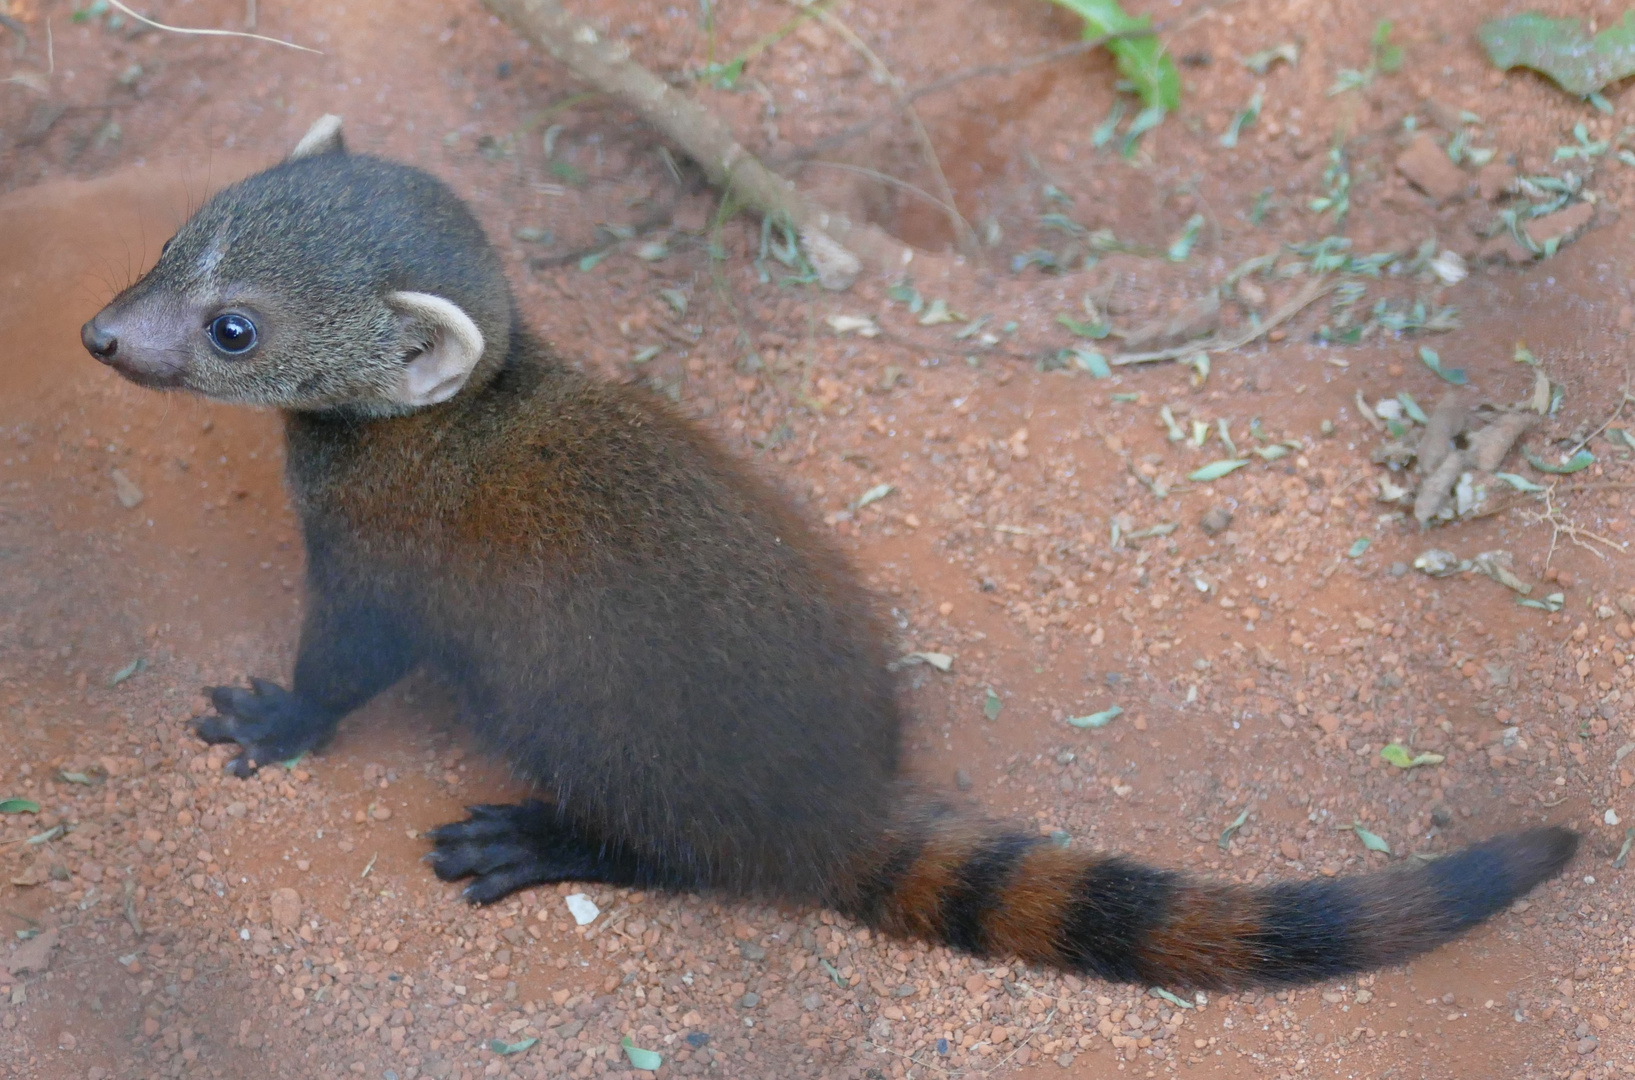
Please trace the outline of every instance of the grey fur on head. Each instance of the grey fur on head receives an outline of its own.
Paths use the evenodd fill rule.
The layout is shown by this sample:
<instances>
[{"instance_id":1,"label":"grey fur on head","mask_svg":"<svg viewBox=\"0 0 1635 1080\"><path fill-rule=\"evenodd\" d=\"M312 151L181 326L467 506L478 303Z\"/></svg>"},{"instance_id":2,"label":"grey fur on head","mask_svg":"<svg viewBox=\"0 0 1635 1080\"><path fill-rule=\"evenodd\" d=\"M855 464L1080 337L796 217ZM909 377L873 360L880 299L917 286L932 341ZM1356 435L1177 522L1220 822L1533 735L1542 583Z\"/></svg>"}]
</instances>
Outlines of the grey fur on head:
<instances>
[{"instance_id":1,"label":"grey fur on head","mask_svg":"<svg viewBox=\"0 0 1635 1080\"><path fill-rule=\"evenodd\" d=\"M502 366L510 344L514 306L501 261L468 208L447 186L421 169L345 151L339 117L326 115L316 122L284 161L215 194L167 243L156 266L111 303L97 319L120 340L119 358L129 376L149 385L187 389L212 398L300 411L340 410L363 416L393 416L445 400L469 384L480 385ZM209 327L224 314L239 314L254 323L254 345L236 355L215 346Z\"/></svg>"}]
</instances>

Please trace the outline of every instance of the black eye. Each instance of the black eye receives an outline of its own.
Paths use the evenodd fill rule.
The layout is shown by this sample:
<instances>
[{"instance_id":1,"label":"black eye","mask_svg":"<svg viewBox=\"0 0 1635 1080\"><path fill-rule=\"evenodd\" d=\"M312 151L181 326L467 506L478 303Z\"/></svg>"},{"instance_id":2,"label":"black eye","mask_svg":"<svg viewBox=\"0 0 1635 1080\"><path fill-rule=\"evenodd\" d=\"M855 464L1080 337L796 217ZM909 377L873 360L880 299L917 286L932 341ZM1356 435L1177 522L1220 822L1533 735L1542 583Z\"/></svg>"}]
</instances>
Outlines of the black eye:
<instances>
[{"instance_id":1,"label":"black eye","mask_svg":"<svg viewBox=\"0 0 1635 1080\"><path fill-rule=\"evenodd\" d=\"M257 341L257 331L254 323L244 315L230 313L218 316L209 324L207 331L214 345L222 352L233 355L243 354L253 348Z\"/></svg>"},{"instance_id":2,"label":"black eye","mask_svg":"<svg viewBox=\"0 0 1635 1080\"><path fill-rule=\"evenodd\" d=\"M165 240L161 247L161 257L168 252L173 242L173 238Z\"/></svg>"}]
</instances>

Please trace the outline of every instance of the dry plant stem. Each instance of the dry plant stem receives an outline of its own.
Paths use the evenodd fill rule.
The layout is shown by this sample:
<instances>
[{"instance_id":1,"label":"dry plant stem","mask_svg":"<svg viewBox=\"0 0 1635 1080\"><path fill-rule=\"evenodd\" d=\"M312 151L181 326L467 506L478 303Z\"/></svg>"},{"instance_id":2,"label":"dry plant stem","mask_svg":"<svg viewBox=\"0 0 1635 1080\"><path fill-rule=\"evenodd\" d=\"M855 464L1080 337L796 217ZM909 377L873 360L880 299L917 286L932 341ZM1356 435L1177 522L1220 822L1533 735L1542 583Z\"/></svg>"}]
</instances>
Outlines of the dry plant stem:
<instances>
[{"instance_id":1,"label":"dry plant stem","mask_svg":"<svg viewBox=\"0 0 1635 1080\"><path fill-rule=\"evenodd\" d=\"M1251 343L1292 318L1333 288L1333 283L1322 276L1310 280L1304 288L1271 315L1260 326L1228 338L1212 338L1150 352L1127 354L1112 358L1109 362L1113 367L1174 360L1200 353L1213 353L1230 351Z\"/></svg>"},{"instance_id":2,"label":"dry plant stem","mask_svg":"<svg viewBox=\"0 0 1635 1080\"><path fill-rule=\"evenodd\" d=\"M1239 0L1223 0L1217 4L1207 6L1179 20L1160 23L1146 29L1105 35L1008 61L974 66L951 73L900 95L895 107L900 111L921 98L950 88L972 79L1010 75L1028 68L1092 52L1114 41L1149 37L1182 32ZM836 148L871 130L890 117L878 115L844 129L790 155L788 161L804 161Z\"/></svg>"},{"instance_id":3,"label":"dry plant stem","mask_svg":"<svg viewBox=\"0 0 1635 1080\"><path fill-rule=\"evenodd\" d=\"M214 29L187 28L173 26L157 22L138 13L118 0L108 0L110 6L141 23L166 32L187 35L233 37L261 41L305 52L323 55L321 51L278 39L254 33Z\"/></svg>"},{"instance_id":4,"label":"dry plant stem","mask_svg":"<svg viewBox=\"0 0 1635 1080\"><path fill-rule=\"evenodd\" d=\"M1530 511L1523 511L1530 524L1548 524L1552 529L1551 542L1543 565L1549 566L1561 536L1566 535L1575 545L1606 561L1607 555L1579 537L1587 538L1620 553L1627 553L1628 545L1579 528L1561 517L1559 509L1554 506L1553 497L1557 486L1553 485L1542 493L1546 508L1543 514Z\"/></svg>"},{"instance_id":5,"label":"dry plant stem","mask_svg":"<svg viewBox=\"0 0 1635 1080\"><path fill-rule=\"evenodd\" d=\"M1635 394L1631 394L1626 384L1619 402L1612 413L1603 424L1571 449L1566 456L1570 458L1586 446L1589 442L1608 428L1621 416L1625 405L1635 401Z\"/></svg>"},{"instance_id":6,"label":"dry plant stem","mask_svg":"<svg viewBox=\"0 0 1635 1080\"><path fill-rule=\"evenodd\" d=\"M901 80L895 76L876 53L842 20L827 9L815 9L815 17L837 33L866 60L892 94L897 107L908 119L920 144L926 163L933 173L942 204L961 248L968 251L975 249L975 233L957 209L953 191L948 181L928 132L911 102L906 99ZM785 0L801 8L800 0Z\"/></svg>"},{"instance_id":7,"label":"dry plant stem","mask_svg":"<svg viewBox=\"0 0 1635 1080\"><path fill-rule=\"evenodd\" d=\"M721 119L631 59L627 45L606 40L594 26L565 12L556 0L484 0L489 9L592 86L621 100L698 162L713 183L729 192L733 200L762 214L787 221L797 229L817 231L882 270L899 271L912 253L908 248L875 228L857 225L812 203L789 181L773 173L743 147Z\"/></svg>"}]
</instances>

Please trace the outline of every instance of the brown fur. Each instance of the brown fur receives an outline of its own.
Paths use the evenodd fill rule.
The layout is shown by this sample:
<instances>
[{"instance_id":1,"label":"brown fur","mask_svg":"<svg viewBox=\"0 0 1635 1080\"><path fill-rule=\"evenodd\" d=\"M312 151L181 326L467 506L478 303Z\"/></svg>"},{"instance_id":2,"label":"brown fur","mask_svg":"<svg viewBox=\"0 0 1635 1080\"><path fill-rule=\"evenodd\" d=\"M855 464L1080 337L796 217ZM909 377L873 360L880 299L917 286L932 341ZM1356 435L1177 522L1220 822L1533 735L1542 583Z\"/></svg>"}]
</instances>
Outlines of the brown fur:
<instances>
[{"instance_id":1,"label":"brown fur","mask_svg":"<svg viewBox=\"0 0 1635 1080\"><path fill-rule=\"evenodd\" d=\"M178 233L155 268L83 329L87 349L135 381L284 409L290 488L308 546L307 607L292 686L214 687L200 737L240 745L236 774L322 746L344 715L412 670L424 667L451 686L478 737L549 800L486 808L433 832L432 868L484 903L537 882L572 880L700 889L833 905L885 931L1116 979L1209 987L1307 981L1404 958L1459 933L1564 866L1575 840L1561 829L1507 836L1412 872L1256 889L1200 883L1122 859L1068 850L916 796L899 779L900 716L874 611L841 558L773 491L657 397L573 371L519 324L499 260L460 201L424 172L344 152L335 127L309 139L304 155L221 192ZM405 374L452 355L469 361L447 400L407 396ZM254 322L255 346L231 350L209 329L225 317Z\"/></svg>"}]
</instances>

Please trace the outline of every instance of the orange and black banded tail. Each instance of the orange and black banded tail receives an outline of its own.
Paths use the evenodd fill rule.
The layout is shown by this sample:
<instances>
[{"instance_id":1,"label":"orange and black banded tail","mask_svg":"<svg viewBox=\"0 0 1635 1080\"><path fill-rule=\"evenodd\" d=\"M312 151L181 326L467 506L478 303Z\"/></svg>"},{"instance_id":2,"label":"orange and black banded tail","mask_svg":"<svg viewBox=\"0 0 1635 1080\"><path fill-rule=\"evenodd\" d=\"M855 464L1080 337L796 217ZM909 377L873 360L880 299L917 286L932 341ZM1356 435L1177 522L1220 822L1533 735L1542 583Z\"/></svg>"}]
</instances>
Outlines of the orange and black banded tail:
<instances>
[{"instance_id":1,"label":"orange and black banded tail","mask_svg":"<svg viewBox=\"0 0 1635 1080\"><path fill-rule=\"evenodd\" d=\"M978 955L1021 959L1110 981L1218 990L1312 982L1402 962L1454 938L1561 871L1577 849L1578 835L1564 828L1543 828L1503 835L1412 869L1394 869L1350 878L1298 880L1257 887L1208 882L1118 857L1078 851L934 806L921 812L913 825L899 828L873 870L862 878L847 912L888 933L933 941Z\"/></svg>"}]
</instances>

